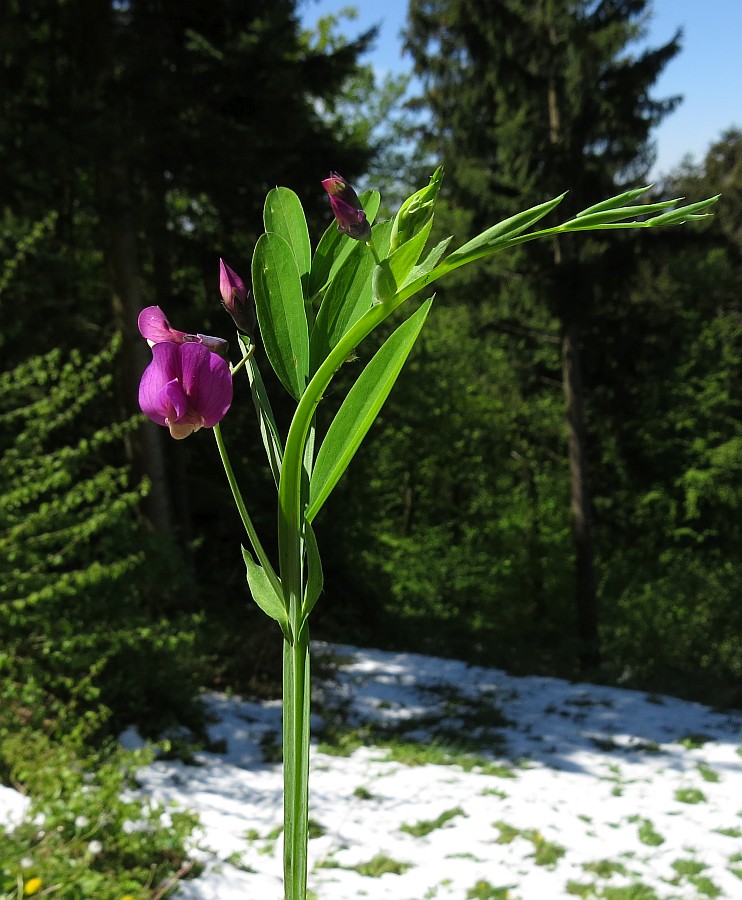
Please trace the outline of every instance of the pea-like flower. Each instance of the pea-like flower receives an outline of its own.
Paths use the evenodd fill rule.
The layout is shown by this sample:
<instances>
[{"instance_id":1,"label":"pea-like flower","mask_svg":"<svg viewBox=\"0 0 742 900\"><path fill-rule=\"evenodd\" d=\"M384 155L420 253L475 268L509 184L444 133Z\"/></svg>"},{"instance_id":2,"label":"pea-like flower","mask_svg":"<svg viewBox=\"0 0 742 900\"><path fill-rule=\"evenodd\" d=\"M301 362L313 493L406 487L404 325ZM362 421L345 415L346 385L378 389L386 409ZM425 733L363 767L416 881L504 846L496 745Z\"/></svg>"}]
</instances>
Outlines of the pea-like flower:
<instances>
[{"instance_id":1,"label":"pea-like flower","mask_svg":"<svg viewBox=\"0 0 742 900\"><path fill-rule=\"evenodd\" d=\"M332 172L328 178L322 181L323 187L328 194L333 213L337 222L338 230L356 240L367 242L371 237L371 228L356 192L337 172Z\"/></svg>"},{"instance_id":2,"label":"pea-like flower","mask_svg":"<svg viewBox=\"0 0 742 900\"><path fill-rule=\"evenodd\" d=\"M164 313L159 306L150 306L141 311L138 318L138 326L140 333L151 345L166 342L179 344L188 343L197 343L206 347L211 351L226 359L228 351L228 340L208 335L186 333L173 328Z\"/></svg>"},{"instance_id":3,"label":"pea-like flower","mask_svg":"<svg viewBox=\"0 0 742 900\"><path fill-rule=\"evenodd\" d=\"M153 359L142 375L139 390L139 406L154 423L168 427L172 437L180 440L204 427L213 427L227 414L233 398L232 376L228 363L201 343L165 341L157 343L152 347Z\"/></svg>"}]
</instances>

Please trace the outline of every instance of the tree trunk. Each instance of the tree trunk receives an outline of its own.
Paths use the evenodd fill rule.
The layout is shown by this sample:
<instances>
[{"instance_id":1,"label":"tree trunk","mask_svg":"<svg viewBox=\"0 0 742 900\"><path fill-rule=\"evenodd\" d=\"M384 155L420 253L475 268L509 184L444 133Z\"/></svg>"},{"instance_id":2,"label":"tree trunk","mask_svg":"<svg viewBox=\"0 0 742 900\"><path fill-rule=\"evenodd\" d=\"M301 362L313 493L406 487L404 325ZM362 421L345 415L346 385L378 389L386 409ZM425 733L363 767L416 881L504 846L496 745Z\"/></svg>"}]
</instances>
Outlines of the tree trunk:
<instances>
[{"instance_id":1,"label":"tree trunk","mask_svg":"<svg viewBox=\"0 0 742 900\"><path fill-rule=\"evenodd\" d=\"M146 344L137 331L137 317L143 305L139 283L139 272L136 248L136 235L132 224L124 219L107 223L105 229L105 252L111 279L113 316L114 327L123 334L123 346L120 360L119 381L127 416L138 408L138 385L141 374L152 358ZM151 483L150 491L144 502L142 511L152 528L159 533L173 534L173 517L162 429L147 420L134 435L129 449L136 475L146 475Z\"/></svg>"},{"instance_id":2,"label":"tree trunk","mask_svg":"<svg viewBox=\"0 0 742 900\"><path fill-rule=\"evenodd\" d=\"M554 277L552 283L557 293L555 299L562 327L561 344L562 378L566 410L572 527L575 558L575 597L579 663L582 670L593 668L600 662L597 604L597 592L594 562L591 504L586 461L586 437L584 425L584 395L582 382L577 327L570 309L579 308L588 300L577 289L581 280L570 278L574 260L568 242L563 246L557 237L554 243ZM557 153L563 140L557 72L553 67L548 76L547 100L552 152ZM557 48L559 41L552 2L546 0L548 38L552 48ZM559 55L555 52L553 58L555 63Z\"/></svg>"},{"instance_id":3,"label":"tree trunk","mask_svg":"<svg viewBox=\"0 0 742 900\"><path fill-rule=\"evenodd\" d=\"M586 440L583 411L583 396L577 330L574 324L565 324L562 336L562 371L568 433L568 449L570 480L572 528L575 556L575 593L580 666L584 669L592 668L600 662L596 585L592 528L591 504L586 461Z\"/></svg>"}]
</instances>

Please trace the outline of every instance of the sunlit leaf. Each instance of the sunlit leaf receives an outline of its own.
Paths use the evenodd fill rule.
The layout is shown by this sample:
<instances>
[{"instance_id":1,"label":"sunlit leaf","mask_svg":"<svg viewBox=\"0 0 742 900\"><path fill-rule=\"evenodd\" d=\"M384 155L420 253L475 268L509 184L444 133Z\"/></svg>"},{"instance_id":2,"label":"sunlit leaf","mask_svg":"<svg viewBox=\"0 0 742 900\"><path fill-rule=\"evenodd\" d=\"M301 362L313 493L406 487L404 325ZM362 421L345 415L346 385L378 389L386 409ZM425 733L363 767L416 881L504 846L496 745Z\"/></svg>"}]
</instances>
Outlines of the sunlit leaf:
<instances>
[{"instance_id":1,"label":"sunlit leaf","mask_svg":"<svg viewBox=\"0 0 742 900\"><path fill-rule=\"evenodd\" d=\"M392 388L422 328L432 304L431 298L392 334L370 361L349 392L330 426L318 453L310 485L310 500L305 520L311 522L344 472L376 417Z\"/></svg>"},{"instance_id":2,"label":"sunlit leaf","mask_svg":"<svg viewBox=\"0 0 742 900\"><path fill-rule=\"evenodd\" d=\"M265 614L278 623L286 639L290 640L290 627L287 612L282 598L277 594L263 568L256 562L251 554L246 548L242 547L242 553L246 568L247 581L253 599L257 605Z\"/></svg>"},{"instance_id":3,"label":"sunlit leaf","mask_svg":"<svg viewBox=\"0 0 742 900\"><path fill-rule=\"evenodd\" d=\"M308 229L302 206L298 196L290 189L283 187L276 187L268 193L264 207L264 224L266 232L274 232L282 236L292 249L302 283L306 290L311 262L311 249Z\"/></svg>"},{"instance_id":4,"label":"sunlit leaf","mask_svg":"<svg viewBox=\"0 0 742 900\"><path fill-rule=\"evenodd\" d=\"M261 235L255 247L252 266L253 289L262 340L268 358L282 384L297 400L305 389L309 371L309 337L300 276L292 249L283 237L272 232Z\"/></svg>"}]
</instances>

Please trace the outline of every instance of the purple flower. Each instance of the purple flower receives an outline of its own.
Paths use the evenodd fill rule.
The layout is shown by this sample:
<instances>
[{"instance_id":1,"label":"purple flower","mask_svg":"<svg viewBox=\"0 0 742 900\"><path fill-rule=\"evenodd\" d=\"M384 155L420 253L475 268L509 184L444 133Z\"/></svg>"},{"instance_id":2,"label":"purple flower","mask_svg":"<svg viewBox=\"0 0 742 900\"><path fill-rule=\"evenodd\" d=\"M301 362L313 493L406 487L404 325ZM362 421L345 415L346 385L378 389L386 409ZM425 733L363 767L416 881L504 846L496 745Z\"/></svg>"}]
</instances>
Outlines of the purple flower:
<instances>
[{"instance_id":1,"label":"purple flower","mask_svg":"<svg viewBox=\"0 0 742 900\"><path fill-rule=\"evenodd\" d=\"M152 346L153 360L142 375L139 390L139 405L143 412L154 422L168 427L173 438L182 439L204 427L213 427L225 416L231 404L233 395L232 375L228 363L201 343L191 342L162 341Z\"/></svg>"},{"instance_id":2,"label":"purple flower","mask_svg":"<svg viewBox=\"0 0 742 900\"><path fill-rule=\"evenodd\" d=\"M220 292L225 310L230 314L238 329L252 337L255 331L256 319L252 295L239 275L220 258Z\"/></svg>"},{"instance_id":3,"label":"purple flower","mask_svg":"<svg viewBox=\"0 0 742 900\"><path fill-rule=\"evenodd\" d=\"M171 327L169 321L159 306L151 306L142 310L138 318L138 327L141 335L151 344L167 342L179 344L188 343L197 343L206 347L212 352L226 359L228 350L228 342L221 338L200 334L191 334L180 331Z\"/></svg>"},{"instance_id":4,"label":"purple flower","mask_svg":"<svg viewBox=\"0 0 742 900\"><path fill-rule=\"evenodd\" d=\"M371 238L371 227L361 206L360 200L351 186L336 172L332 172L328 178L322 181L323 187L328 194L332 209L336 219L338 230L354 239L366 242Z\"/></svg>"}]
</instances>

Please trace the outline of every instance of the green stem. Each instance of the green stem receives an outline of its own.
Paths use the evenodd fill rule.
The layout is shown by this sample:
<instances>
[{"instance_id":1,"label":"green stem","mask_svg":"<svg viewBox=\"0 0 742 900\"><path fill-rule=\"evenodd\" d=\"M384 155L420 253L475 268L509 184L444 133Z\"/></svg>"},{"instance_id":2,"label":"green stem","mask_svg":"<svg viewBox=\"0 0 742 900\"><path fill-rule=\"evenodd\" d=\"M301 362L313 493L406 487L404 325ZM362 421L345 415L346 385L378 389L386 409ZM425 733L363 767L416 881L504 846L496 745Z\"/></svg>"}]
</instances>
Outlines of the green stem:
<instances>
[{"instance_id":1,"label":"green stem","mask_svg":"<svg viewBox=\"0 0 742 900\"><path fill-rule=\"evenodd\" d=\"M308 629L305 625L292 644L284 641L283 664L283 755L284 777L284 882L285 900L306 900L308 841L308 791L310 728L310 658Z\"/></svg>"},{"instance_id":2,"label":"green stem","mask_svg":"<svg viewBox=\"0 0 742 900\"><path fill-rule=\"evenodd\" d=\"M221 432L218 422L213 428L218 450L235 503L254 552L258 560L278 595L282 596L282 589L281 584L261 543L248 512L237 483Z\"/></svg>"},{"instance_id":3,"label":"green stem","mask_svg":"<svg viewBox=\"0 0 742 900\"><path fill-rule=\"evenodd\" d=\"M309 742L310 738L310 658L307 620L303 610L304 498L302 488L306 445L315 412L332 378L350 352L402 301L396 299L387 304L377 304L367 311L330 352L311 380L300 400L292 420L284 451L279 488L279 560L283 595L295 643L284 642L283 760L284 770L284 879L286 900L305 900L307 875Z\"/></svg>"}]
</instances>

